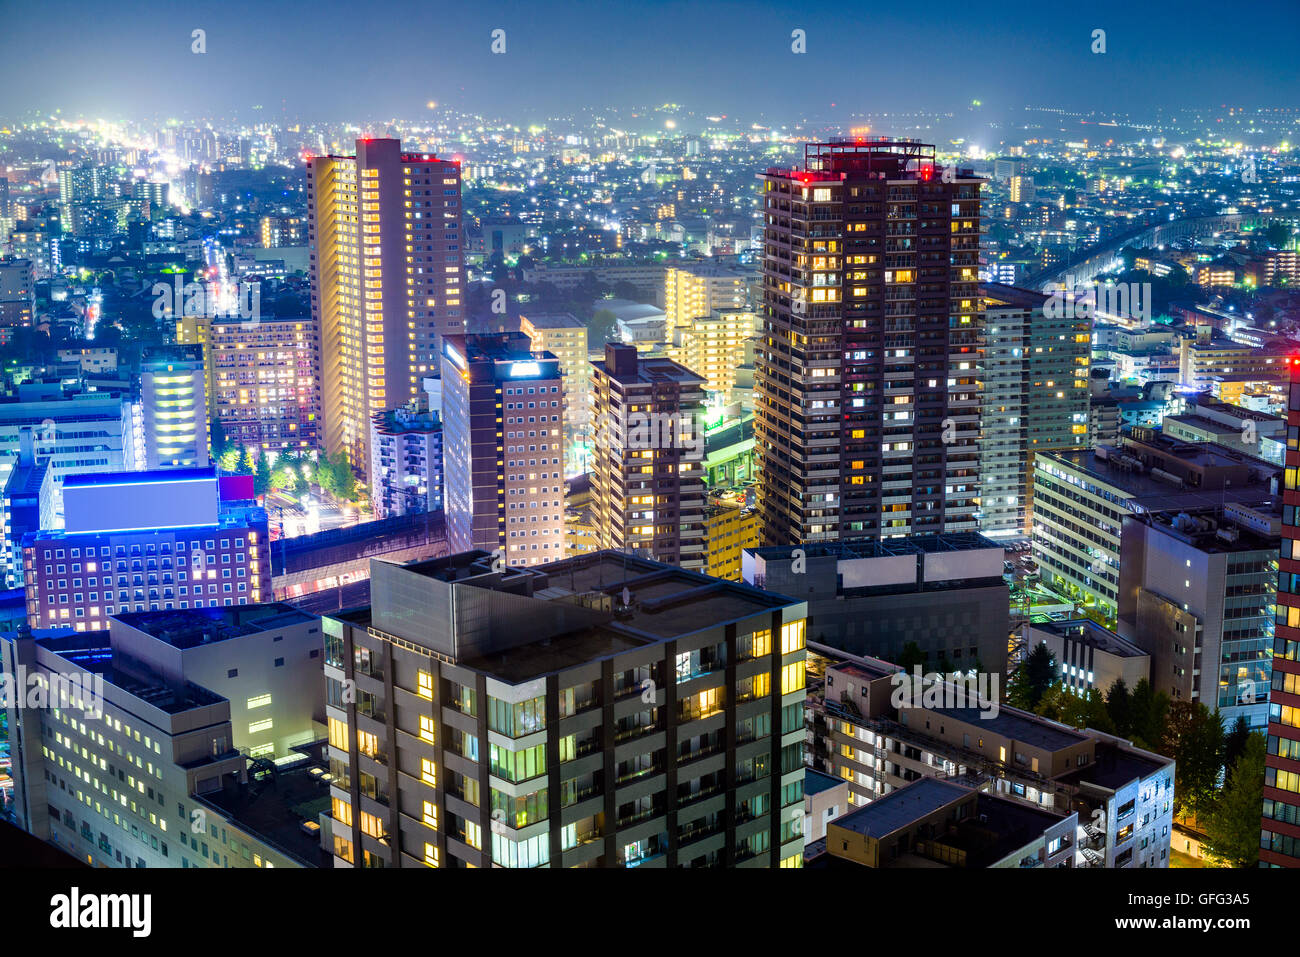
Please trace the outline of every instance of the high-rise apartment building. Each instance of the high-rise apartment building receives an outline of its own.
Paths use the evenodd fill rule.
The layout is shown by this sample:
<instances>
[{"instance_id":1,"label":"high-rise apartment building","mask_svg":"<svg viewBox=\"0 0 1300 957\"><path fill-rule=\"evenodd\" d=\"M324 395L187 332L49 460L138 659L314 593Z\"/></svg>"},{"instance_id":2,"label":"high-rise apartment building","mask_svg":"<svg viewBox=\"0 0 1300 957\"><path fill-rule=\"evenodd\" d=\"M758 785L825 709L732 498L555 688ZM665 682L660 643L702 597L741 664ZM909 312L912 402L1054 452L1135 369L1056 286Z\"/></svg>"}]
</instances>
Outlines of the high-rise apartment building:
<instances>
[{"instance_id":1,"label":"high-rise apartment building","mask_svg":"<svg viewBox=\"0 0 1300 957\"><path fill-rule=\"evenodd\" d=\"M566 427L575 430L583 430L590 422L588 396L590 383L587 327L571 313L533 313L520 316L520 330L531 339L533 352L551 352L559 361L563 382L562 389Z\"/></svg>"},{"instance_id":2,"label":"high-rise apartment building","mask_svg":"<svg viewBox=\"0 0 1300 957\"><path fill-rule=\"evenodd\" d=\"M904 140L863 139L807 145L802 169L770 168L764 176L764 329L756 363L756 445L763 464L758 502L767 544L864 539L975 530L978 505L978 348L983 309L978 280L981 181L968 171L936 166L933 146Z\"/></svg>"},{"instance_id":3,"label":"high-rise apartment building","mask_svg":"<svg viewBox=\"0 0 1300 957\"><path fill-rule=\"evenodd\" d=\"M1028 535L1030 524L1030 486L1034 457L1038 452L1088 447L1089 373L1091 350L1091 318L1049 317L1043 307L1048 297L1035 291L997 285L981 286L985 310L980 352L980 531L992 537Z\"/></svg>"},{"instance_id":4,"label":"high-rise apartment building","mask_svg":"<svg viewBox=\"0 0 1300 957\"><path fill-rule=\"evenodd\" d=\"M317 447L320 399L320 345L311 317L265 316L250 322L194 317L177 319L177 341L203 345L209 410L231 441L260 449L312 449Z\"/></svg>"},{"instance_id":5,"label":"high-rise apartment building","mask_svg":"<svg viewBox=\"0 0 1300 957\"><path fill-rule=\"evenodd\" d=\"M324 618L335 866L368 867L800 867L802 854L805 651L804 609L800 602L621 553L603 551L537 567L494 570L494 557L481 551L403 565L372 562L371 607Z\"/></svg>"},{"instance_id":6,"label":"high-rise apartment building","mask_svg":"<svg viewBox=\"0 0 1300 957\"><path fill-rule=\"evenodd\" d=\"M449 335L444 338L442 366L444 512L449 546L453 552L479 549L495 553L499 548L510 566L532 565L555 560L564 555L563 406L560 360L549 353L532 352L530 338L521 332L496 335Z\"/></svg>"},{"instance_id":7,"label":"high-rise apartment building","mask_svg":"<svg viewBox=\"0 0 1300 957\"><path fill-rule=\"evenodd\" d=\"M708 316L716 310L742 310L747 304L748 285L754 277L753 269L736 264L706 261L667 266L664 275L664 304L666 316L666 335L670 340L675 330L691 327L696 319Z\"/></svg>"},{"instance_id":8,"label":"high-rise apartment building","mask_svg":"<svg viewBox=\"0 0 1300 957\"><path fill-rule=\"evenodd\" d=\"M704 388L708 391L719 394L723 401L729 401L737 385L739 368L745 363L745 346L757 335L758 314L747 308L714 310L673 331L667 349L668 356L686 368L703 376L706 380Z\"/></svg>"},{"instance_id":9,"label":"high-rise apartment building","mask_svg":"<svg viewBox=\"0 0 1300 957\"><path fill-rule=\"evenodd\" d=\"M1297 479L1300 457L1295 436L1300 433L1300 362L1292 358L1287 366L1290 371L1290 389L1287 415L1289 436L1284 477L1282 530L1275 638L1273 646L1272 669L1260 852L1260 867L1300 867L1300 552L1295 545L1300 539L1300 522L1296 515L1300 502Z\"/></svg>"},{"instance_id":10,"label":"high-rise apartment building","mask_svg":"<svg viewBox=\"0 0 1300 957\"><path fill-rule=\"evenodd\" d=\"M346 452L354 468L364 475L370 470L369 427L372 415L419 397L422 377L437 374L440 335L464 332L464 286L459 164L433 155L403 153L398 139L358 139L355 156L320 156L308 160L307 177L313 313L320 340L324 448L331 454Z\"/></svg>"},{"instance_id":11,"label":"high-rise apartment building","mask_svg":"<svg viewBox=\"0 0 1300 957\"><path fill-rule=\"evenodd\" d=\"M604 361L592 361L593 443L595 447L592 469L593 514L603 547L635 551L659 561L701 571L704 567L704 457L703 378L668 358L645 356L628 344L606 344Z\"/></svg>"},{"instance_id":12,"label":"high-rise apartment building","mask_svg":"<svg viewBox=\"0 0 1300 957\"><path fill-rule=\"evenodd\" d=\"M202 468L209 464L209 424L205 382L203 347L194 345L145 348L141 359L139 376L141 429L143 441L143 469L178 468Z\"/></svg>"}]
</instances>

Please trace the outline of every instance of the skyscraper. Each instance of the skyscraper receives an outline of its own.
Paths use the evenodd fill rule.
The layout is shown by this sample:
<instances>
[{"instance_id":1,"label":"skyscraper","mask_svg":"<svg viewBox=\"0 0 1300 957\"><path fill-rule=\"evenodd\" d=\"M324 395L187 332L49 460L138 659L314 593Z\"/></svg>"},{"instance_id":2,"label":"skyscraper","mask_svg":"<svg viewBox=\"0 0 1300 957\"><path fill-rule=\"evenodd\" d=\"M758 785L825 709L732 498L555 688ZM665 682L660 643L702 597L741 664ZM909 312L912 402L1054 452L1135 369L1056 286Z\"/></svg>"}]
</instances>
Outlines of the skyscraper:
<instances>
[{"instance_id":1,"label":"skyscraper","mask_svg":"<svg viewBox=\"0 0 1300 957\"><path fill-rule=\"evenodd\" d=\"M404 154L397 139L358 139L355 156L322 156L309 159L307 171L313 314L318 326L322 367L322 406L325 448L331 455L342 451L363 475L369 471L369 427L372 415L419 397L421 378L436 373L439 335L464 331L462 292L464 286L460 206L460 165L430 154Z\"/></svg>"},{"instance_id":2,"label":"skyscraper","mask_svg":"<svg viewBox=\"0 0 1300 957\"><path fill-rule=\"evenodd\" d=\"M703 387L707 380L668 358L643 356L630 344L606 344L604 361L592 361L593 441L595 449L592 471L593 512L602 547L638 551L657 560L702 572L704 565L704 454Z\"/></svg>"},{"instance_id":3,"label":"skyscraper","mask_svg":"<svg viewBox=\"0 0 1300 957\"><path fill-rule=\"evenodd\" d=\"M770 168L764 176L764 328L756 361L756 442L764 470L759 496L764 542L835 541L975 530L978 504L978 425L977 354L983 307L977 284L981 181L968 171L936 166L933 146L909 140L861 139L807 145L802 169Z\"/></svg>"},{"instance_id":4,"label":"skyscraper","mask_svg":"<svg viewBox=\"0 0 1300 957\"><path fill-rule=\"evenodd\" d=\"M1048 316L1044 310L1045 294L992 283L981 287L985 310L980 349L980 531L993 537L1027 535L1031 526L1029 509L1034 456L1039 452L1088 447L1089 371L1091 351L1091 317Z\"/></svg>"},{"instance_id":5,"label":"skyscraper","mask_svg":"<svg viewBox=\"0 0 1300 957\"><path fill-rule=\"evenodd\" d=\"M448 542L453 552L477 549L494 552L501 548L508 565L521 566L557 560L564 555L564 510L563 451L564 415L560 361L549 352L532 352L529 336L519 332L494 335L448 335L442 344L444 501Z\"/></svg>"},{"instance_id":6,"label":"skyscraper","mask_svg":"<svg viewBox=\"0 0 1300 957\"><path fill-rule=\"evenodd\" d=\"M1259 863L1264 867L1300 867L1300 555L1295 548L1300 535L1296 513L1300 500L1296 479L1300 458L1294 437L1300 429L1300 360L1293 358L1287 363L1290 370L1290 396L1288 404L1288 443L1283 495L1283 518L1269 716Z\"/></svg>"}]
</instances>

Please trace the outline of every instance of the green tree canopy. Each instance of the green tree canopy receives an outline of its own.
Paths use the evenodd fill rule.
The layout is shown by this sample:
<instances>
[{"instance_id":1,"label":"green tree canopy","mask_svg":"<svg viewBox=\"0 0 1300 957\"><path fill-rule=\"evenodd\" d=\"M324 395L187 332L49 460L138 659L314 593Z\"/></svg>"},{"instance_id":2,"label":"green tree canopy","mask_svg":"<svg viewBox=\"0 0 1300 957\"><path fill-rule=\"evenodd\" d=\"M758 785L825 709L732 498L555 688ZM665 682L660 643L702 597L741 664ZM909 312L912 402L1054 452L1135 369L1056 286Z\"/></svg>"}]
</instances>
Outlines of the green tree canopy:
<instances>
[{"instance_id":1,"label":"green tree canopy","mask_svg":"<svg viewBox=\"0 0 1300 957\"><path fill-rule=\"evenodd\" d=\"M1213 857L1223 861L1231 867L1252 868L1257 866L1260 846L1260 814L1265 767L1266 741L1264 734L1256 732L1248 735L1240 756L1229 770L1223 792L1211 803L1203 817L1203 825L1206 838L1206 851Z\"/></svg>"},{"instance_id":2,"label":"green tree canopy","mask_svg":"<svg viewBox=\"0 0 1300 957\"><path fill-rule=\"evenodd\" d=\"M1044 642L1039 644L1030 651L1011 677L1008 686L1008 700L1015 707L1032 711L1036 709L1044 695L1056 680L1056 659Z\"/></svg>"}]
</instances>

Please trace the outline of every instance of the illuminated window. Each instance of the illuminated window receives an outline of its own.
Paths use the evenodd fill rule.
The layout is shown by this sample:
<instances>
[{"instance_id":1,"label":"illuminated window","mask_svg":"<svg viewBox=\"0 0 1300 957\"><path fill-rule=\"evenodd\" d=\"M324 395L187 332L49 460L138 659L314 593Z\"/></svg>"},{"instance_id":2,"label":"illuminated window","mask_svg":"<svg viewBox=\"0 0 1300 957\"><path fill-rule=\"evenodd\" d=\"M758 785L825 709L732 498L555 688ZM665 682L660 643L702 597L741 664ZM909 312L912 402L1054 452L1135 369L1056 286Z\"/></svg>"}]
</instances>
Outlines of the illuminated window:
<instances>
[{"instance_id":1,"label":"illuminated window","mask_svg":"<svg viewBox=\"0 0 1300 957\"><path fill-rule=\"evenodd\" d=\"M434 724L433 718L428 716L419 716L419 736L424 740L430 743L434 743L435 739Z\"/></svg>"},{"instance_id":2,"label":"illuminated window","mask_svg":"<svg viewBox=\"0 0 1300 957\"><path fill-rule=\"evenodd\" d=\"M421 776L423 781L431 786L436 787L437 783L436 776L436 769L433 760L421 758Z\"/></svg>"},{"instance_id":3,"label":"illuminated window","mask_svg":"<svg viewBox=\"0 0 1300 957\"><path fill-rule=\"evenodd\" d=\"M437 847L429 843L425 843L424 848L424 862L427 866L435 868L439 867L439 851Z\"/></svg>"},{"instance_id":4,"label":"illuminated window","mask_svg":"<svg viewBox=\"0 0 1300 957\"><path fill-rule=\"evenodd\" d=\"M418 673L418 694L427 699L432 700L433 696L433 679L431 674L421 670Z\"/></svg>"},{"instance_id":5,"label":"illuminated window","mask_svg":"<svg viewBox=\"0 0 1300 957\"><path fill-rule=\"evenodd\" d=\"M434 830L438 829L438 809L432 802L423 801L423 823Z\"/></svg>"}]
</instances>

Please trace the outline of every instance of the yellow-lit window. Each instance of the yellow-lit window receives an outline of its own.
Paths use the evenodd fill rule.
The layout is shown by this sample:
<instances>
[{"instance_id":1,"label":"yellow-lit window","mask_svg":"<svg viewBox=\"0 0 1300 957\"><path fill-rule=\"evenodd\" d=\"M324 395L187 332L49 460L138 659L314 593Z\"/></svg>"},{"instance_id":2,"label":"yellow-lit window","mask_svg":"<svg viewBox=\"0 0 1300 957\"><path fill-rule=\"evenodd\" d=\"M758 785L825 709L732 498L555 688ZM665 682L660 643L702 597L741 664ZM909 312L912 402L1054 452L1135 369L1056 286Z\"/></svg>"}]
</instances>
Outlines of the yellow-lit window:
<instances>
[{"instance_id":1,"label":"yellow-lit window","mask_svg":"<svg viewBox=\"0 0 1300 957\"><path fill-rule=\"evenodd\" d=\"M358 730L357 736L358 744L358 749L360 753L373 759L377 757L379 749L377 736L368 732Z\"/></svg>"},{"instance_id":2,"label":"yellow-lit window","mask_svg":"<svg viewBox=\"0 0 1300 957\"><path fill-rule=\"evenodd\" d=\"M782 626L781 635L781 653L785 655L803 649L805 645L806 619L801 619Z\"/></svg>"},{"instance_id":3,"label":"yellow-lit window","mask_svg":"<svg viewBox=\"0 0 1300 957\"><path fill-rule=\"evenodd\" d=\"M361 830L365 833L377 839L383 838L386 834L381 821L378 817L363 810L360 815L361 823Z\"/></svg>"},{"instance_id":4,"label":"yellow-lit window","mask_svg":"<svg viewBox=\"0 0 1300 957\"><path fill-rule=\"evenodd\" d=\"M421 758L421 776L423 781L431 786L437 786L436 773L436 769L433 760Z\"/></svg>"},{"instance_id":5,"label":"yellow-lit window","mask_svg":"<svg viewBox=\"0 0 1300 957\"><path fill-rule=\"evenodd\" d=\"M432 701L433 693L433 676L422 670L418 672L418 694L423 697Z\"/></svg>"},{"instance_id":6,"label":"yellow-lit window","mask_svg":"<svg viewBox=\"0 0 1300 957\"><path fill-rule=\"evenodd\" d=\"M805 661L799 661L783 667L781 675L782 681L781 693L785 695L801 690L805 687Z\"/></svg>"},{"instance_id":7,"label":"yellow-lit window","mask_svg":"<svg viewBox=\"0 0 1300 957\"><path fill-rule=\"evenodd\" d=\"M333 800L333 811L332 815L334 819L344 826L351 826L353 822L351 805L347 802L339 798L335 797Z\"/></svg>"},{"instance_id":8,"label":"yellow-lit window","mask_svg":"<svg viewBox=\"0 0 1300 957\"><path fill-rule=\"evenodd\" d=\"M428 716L419 716L419 736L424 740L430 743L435 743L434 721L432 717Z\"/></svg>"},{"instance_id":9,"label":"yellow-lit window","mask_svg":"<svg viewBox=\"0 0 1300 957\"><path fill-rule=\"evenodd\" d=\"M770 654L771 650L771 634L770 630L765 629L760 631L756 631L753 636L752 647L752 657L761 657Z\"/></svg>"},{"instance_id":10,"label":"yellow-lit window","mask_svg":"<svg viewBox=\"0 0 1300 957\"><path fill-rule=\"evenodd\" d=\"M437 847L429 843L425 843L424 848L424 862L428 867L437 868L439 865L439 851Z\"/></svg>"},{"instance_id":11,"label":"yellow-lit window","mask_svg":"<svg viewBox=\"0 0 1300 957\"><path fill-rule=\"evenodd\" d=\"M328 720L328 729L329 745L346 751L349 749L348 732L348 727L346 723L331 717Z\"/></svg>"},{"instance_id":12,"label":"yellow-lit window","mask_svg":"<svg viewBox=\"0 0 1300 957\"><path fill-rule=\"evenodd\" d=\"M435 831L438 827L438 810L436 805L428 801L423 801L423 823Z\"/></svg>"}]
</instances>

